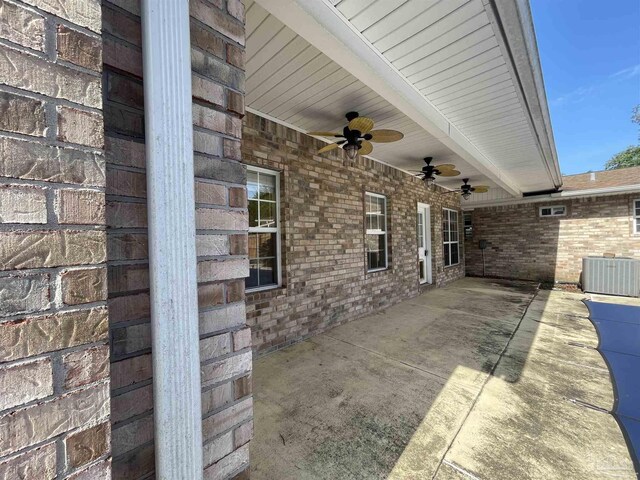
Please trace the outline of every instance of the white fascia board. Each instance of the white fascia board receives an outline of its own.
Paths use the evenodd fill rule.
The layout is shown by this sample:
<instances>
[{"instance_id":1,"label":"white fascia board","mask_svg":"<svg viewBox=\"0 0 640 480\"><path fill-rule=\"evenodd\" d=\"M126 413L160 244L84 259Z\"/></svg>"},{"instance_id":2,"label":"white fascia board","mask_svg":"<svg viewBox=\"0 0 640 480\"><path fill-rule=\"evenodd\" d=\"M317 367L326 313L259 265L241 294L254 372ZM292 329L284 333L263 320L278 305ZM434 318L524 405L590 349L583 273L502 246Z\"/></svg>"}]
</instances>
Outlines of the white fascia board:
<instances>
[{"instance_id":1,"label":"white fascia board","mask_svg":"<svg viewBox=\"0 0 640 480\"><path fill-rule=\"evenodd\" d=\"M629 193L640 192L640 184L631 185L590 189L571 191L563 191L555 193L514 199L506 199L482 202L474 203L462 206L463 211L470 211L478 208L515 205L559 201L566 199L571 199L585 197L594 197L618 195Z\"/></svg>"},{"instance_id":2,"label":"white fascia board","mask_svg":"<svg viewBox=\"0 0 640 480\"><path fill-rule=\"evenodd\" d=\"M304 39L388 101L446 146L495 183L514 196L520 196L522 192L518 185L495 165L471 142L435 107L367 40L340 13L328 0L256 0L256 2Z\"/></svg>"}]
</instances>

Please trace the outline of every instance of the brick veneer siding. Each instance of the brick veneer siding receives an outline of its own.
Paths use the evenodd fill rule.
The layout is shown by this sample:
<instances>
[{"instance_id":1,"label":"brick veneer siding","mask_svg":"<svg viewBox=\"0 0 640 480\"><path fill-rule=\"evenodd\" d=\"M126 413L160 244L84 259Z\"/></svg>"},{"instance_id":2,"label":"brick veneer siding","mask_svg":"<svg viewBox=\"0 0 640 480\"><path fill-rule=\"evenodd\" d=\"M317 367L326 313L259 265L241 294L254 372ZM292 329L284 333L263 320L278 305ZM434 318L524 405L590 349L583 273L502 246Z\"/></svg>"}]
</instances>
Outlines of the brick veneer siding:
<instances>
[{"instance_id":1,"label":"brick veneer siding","mask_svg":"<svg viewBox=\"0 0 640 480\"><path fill-rule=\"evenodd\" d=\"M478 247L480 238L488 241L488 247L485 251L485 275L521 279L579 283L583 257L611 252L619 256L640 258L640 236L633 234L633 200L640 197L640 193L634 194L580 198L558 201L476 209L472 211L473 238L466 240L466 268L469 275L482 275L482 253ZM568 215L556 217L540 217L538 212L541 205L566 205Z\"/></svg>"},{"instance_id":2,"label":"brick veneer siding","mask_svg":"<svg viewBox=\"0 0 640 480\"><path fill-rule=\"evenodd\" d=\"M191 0L190 4L193 82L193 102L197 244L203 395L202 393L205 479L218 479L248 471L248 443L252 434L251 356L250 331L246 326L244 302L244 277L248 272L246 231L247 227L246 174L240 159L241 119L244 113L244 10L238 0L218 1ZM152 477L154 471L152 382L147 234L146 191L140 5L138 0L103 1L105 120L106 134L109 294L112 365L113 479L132 480Z\"/></svg>"},{"instance_id":3,"label":"brick veneer siding","mask_svg":"<svg viewBox=\"0 0 640 480\"><path fill-rule=\"evenodd\" d=\"M417 257L416 215L418 202L431 204L432 266L434 283L440 285L464 276L463 264L448 268L443 268L442 207L459 209L460 203L457 195L428 191L420 181L398 170L361 157L351 165L344 165L341 150L317 156L316 151L324 144L313 138L253 114L247 114L244 123L242 149L244 163L280 171L281 227L283 287L247 294L247 320L252 329L254 349L262 353L285 346L367 313L386 308L402 300L418 295L421 290L418 280ZM364 191L384 194L387 198L389 258L390 269L381 272L366 273L364 238Z\"/></svg>"},{"instance_id":4,"label":"brick veneer siding","mask_svg":"<svg viewBox=\"0 0 640 480\"><path fill-rule=\"evenodd\" d=\"M103 146L101 71L101 11L95 0L68 0L64 2L6 0L0 3L0 460L0 479L107 479L110 470L109 379L108 321L106 303L105 166Z\"/></svg>"}]
</instances>

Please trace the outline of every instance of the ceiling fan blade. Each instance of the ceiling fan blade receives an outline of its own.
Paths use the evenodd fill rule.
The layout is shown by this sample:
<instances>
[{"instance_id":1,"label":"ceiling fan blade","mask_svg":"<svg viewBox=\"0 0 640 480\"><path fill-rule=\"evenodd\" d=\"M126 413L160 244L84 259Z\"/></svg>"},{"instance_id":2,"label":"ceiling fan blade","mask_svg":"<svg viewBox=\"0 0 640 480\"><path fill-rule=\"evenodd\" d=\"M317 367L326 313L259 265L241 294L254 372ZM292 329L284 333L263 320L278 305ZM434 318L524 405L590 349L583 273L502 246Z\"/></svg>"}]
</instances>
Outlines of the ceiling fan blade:
<instances>
[{"instance_id":1,"label":"ceiling fan blade","mask_svg":"<svg viewBox=\"0 0 640 480\"><path fill-rule=\"evenodd\" d=\"M460 172L456 170L446 170L442 171L438 169L440 173L439 174L440 176L447 177L452 177L460 175L461 172Z\"/></svg>"},{"instance_id":2,"label":"ceiling fan blade","mask_svg":"<svg viewBox=\"0 0 640 480\"><path fill-rule=\"evenodd\" d=\"M437 165L433 167L441 171L444 170L455 170L456 168L456 166L452 164L440 164L442 165Z\"/></svg>"},{"instance_id":3,"label":"ceiling fan blade","mask_svg":"<svg viewBox=\"0 0 640 480\"><path fill-rule=\"evenodd\" d=\"M369 141L383 143L388 143L397 141L401 140L404 136L404 134L398 131L385 129L380 129L369 132L372 137Z\"/></svg>"},{"instance_id":4,"label":"ceiling fan blade","mask_svg":"<svg viewBox=\"0 0 640 480\"><path fill-rule=\"evenodd\" d=\"M374 121L367 117L358 117L353 119L349 122L348 127L351 130L357 130L363 134L367 133L372 129L374 125Z\"/></svg>"},{"instance_id":5,"label":"ceiling fan blade","mask_svg":"<svg viewBox=\"0 0 640 480\"><path fill-rule=\"evenodd\" d=\"M361 155L366 155L370 154L373 150L373 146L370 141L363 140L361 143L361 148L357 152Z\"/></svg>"},{"instance_id":6,"label":"ceiling fan blade","mask_svg":"<svg viewBox=\"0 0 640 480\"><path fill-rule=\"evenodd\" d=\"M484 193L488 192L489 188L490 187L486 186L481 185L479 186L473 187L472 190L473 191L476 193Z\"/></svg>"},{"instance_id":7,"label":"ceiling fan blade","mask_svg":"<svg viewBox=\"0 0 640 480\"><path fill-rule=\"evenodd\" d=\"M320 136L337 137L342 136L341 134L332 132L322 131L311 131L306 133L309 135Z\"/></svg>"},{"instance_id":8,"label":"ceiling fan blade","mask_svg":"<svg viewBox=\"0 0 640 480\"><path fill-rule=\"evenodd\" d=\"M340 147L341 146L337 143L331 143L322 148L318 150L318 153L323 153Z\"/></svg>"}]
</instances>

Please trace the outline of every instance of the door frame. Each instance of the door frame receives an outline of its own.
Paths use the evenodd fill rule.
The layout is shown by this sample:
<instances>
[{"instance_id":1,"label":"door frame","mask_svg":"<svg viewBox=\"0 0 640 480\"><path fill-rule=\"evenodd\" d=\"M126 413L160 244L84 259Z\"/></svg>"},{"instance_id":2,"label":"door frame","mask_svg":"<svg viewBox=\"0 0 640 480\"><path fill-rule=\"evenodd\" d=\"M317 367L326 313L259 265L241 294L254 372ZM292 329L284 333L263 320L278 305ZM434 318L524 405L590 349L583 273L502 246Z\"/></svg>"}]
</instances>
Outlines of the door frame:
<instances>
[{"instance_id":1,"label":"door frame","mask_svg":"<svg viewBox=\"0 0 640 480\"><path fill-rule=\"evenodd\" d=\"M416 219L419 212L422 211L424 215L423 230L424 228L423 234L425 241L425 245L427 253L425 256L426 272L425 281L419 283L422 285L433 283L432 274L432 254L431 231L431 209L429 204L418 202L417 204Z\"/></svg>"}]
</instances>

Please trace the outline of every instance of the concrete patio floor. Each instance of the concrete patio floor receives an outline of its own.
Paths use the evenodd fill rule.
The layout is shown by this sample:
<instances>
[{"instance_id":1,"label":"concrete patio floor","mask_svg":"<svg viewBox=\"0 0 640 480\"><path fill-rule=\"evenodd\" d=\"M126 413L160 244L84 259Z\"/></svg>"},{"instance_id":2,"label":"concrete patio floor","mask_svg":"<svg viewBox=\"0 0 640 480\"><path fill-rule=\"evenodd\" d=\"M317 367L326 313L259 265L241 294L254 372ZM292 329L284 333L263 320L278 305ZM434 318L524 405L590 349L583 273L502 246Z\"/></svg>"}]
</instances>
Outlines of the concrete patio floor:
<instances>
[{"instance_id":1,"label":"concrete patio floor","mask_svg":"<svg viewBox=\"0 0 640 480\"><path fill-rule=\"evenodd\" d=\"M433 290L381 312L354 321L257 360L254 366L255 437L251 445L252 479L287 480L322 479L572 479L637 478L622 434L614 418L607 412L615 401L606 365L598 352L586 347L597 345L597 337L580 294L538 290L533 283L467 278L440 289Z\"/></svg>"}]
</instances>

